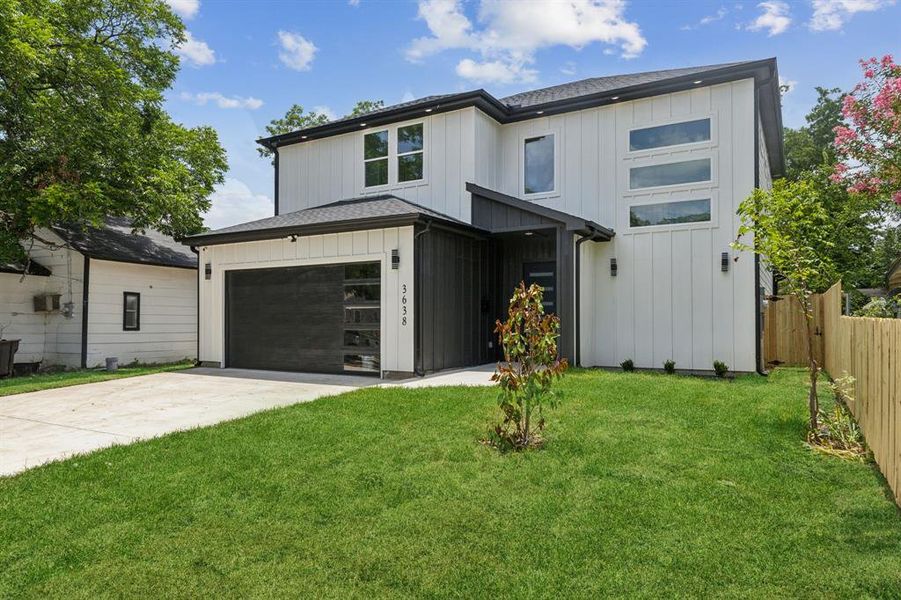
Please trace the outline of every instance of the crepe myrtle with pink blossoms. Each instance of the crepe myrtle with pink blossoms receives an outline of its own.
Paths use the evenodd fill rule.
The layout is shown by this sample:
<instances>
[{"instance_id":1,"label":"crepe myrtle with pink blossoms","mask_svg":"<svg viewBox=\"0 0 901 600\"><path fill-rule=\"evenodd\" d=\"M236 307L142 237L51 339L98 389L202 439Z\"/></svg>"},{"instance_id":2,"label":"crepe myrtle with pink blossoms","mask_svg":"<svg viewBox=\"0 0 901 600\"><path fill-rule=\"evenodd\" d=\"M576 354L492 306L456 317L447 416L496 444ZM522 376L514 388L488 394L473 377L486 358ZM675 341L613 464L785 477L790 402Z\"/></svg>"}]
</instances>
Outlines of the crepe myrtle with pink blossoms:
<instances>
[{"instance_id":1,"label":"crepe myrtle with pink blossoms","mask_svg":"<svg viewBox=\"0 0 901 600\"><path fill-rule=\"evenodd\" d=\"M889 198L901 208L901 66L896 63L891 55L886 55L882 59L872 58L860 61L864 77L844 99L842 111L847 124L835 127L835 143L838 159L832 178L834 182L847 184L849 192Z\"/></svg>"}]
</instances>

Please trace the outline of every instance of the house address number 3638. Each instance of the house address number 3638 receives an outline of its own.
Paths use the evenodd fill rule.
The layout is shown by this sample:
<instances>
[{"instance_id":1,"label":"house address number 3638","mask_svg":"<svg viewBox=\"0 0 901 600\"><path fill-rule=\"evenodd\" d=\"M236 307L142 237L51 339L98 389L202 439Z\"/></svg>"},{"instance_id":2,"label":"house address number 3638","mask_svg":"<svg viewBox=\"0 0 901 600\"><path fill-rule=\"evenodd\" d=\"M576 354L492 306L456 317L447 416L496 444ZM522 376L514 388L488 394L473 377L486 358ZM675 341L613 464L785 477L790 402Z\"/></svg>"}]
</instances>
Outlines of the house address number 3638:
<instances>
[{"instance_id":1,"label":"house address number 3638","mask_svg":"<svg viewBox=\"0 0 901 600\"><path fill-rule=\"evenodd\" d=\"M402 326L406 327L407 325L408 306L407 305L407 284L402 284L401 305L401 315L402 317L401 322Z\"/></svg>"}]
</instances>

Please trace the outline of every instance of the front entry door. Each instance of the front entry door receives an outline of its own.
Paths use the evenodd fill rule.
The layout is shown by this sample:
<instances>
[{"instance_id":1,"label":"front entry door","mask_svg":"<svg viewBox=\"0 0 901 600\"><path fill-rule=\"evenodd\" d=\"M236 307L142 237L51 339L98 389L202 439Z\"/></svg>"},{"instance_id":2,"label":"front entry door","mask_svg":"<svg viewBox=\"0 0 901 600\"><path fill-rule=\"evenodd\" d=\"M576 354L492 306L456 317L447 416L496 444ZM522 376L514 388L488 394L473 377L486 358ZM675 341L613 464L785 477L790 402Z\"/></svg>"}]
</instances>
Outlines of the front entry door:
<instances>
[{"instance_id":1,"label":"front entry door","mask_svg":"<svg viewBox=\"0 0 901 600\"><path fill-rule=\"evenodd\" d=\"M557 314L556 301L557 296L556 275L556 264L553 262L536 262L523 264L523 278L527 287L534 283L539 285L544 288L543 297L543 303L546 314Z\"/></svg>"}]
</instances>

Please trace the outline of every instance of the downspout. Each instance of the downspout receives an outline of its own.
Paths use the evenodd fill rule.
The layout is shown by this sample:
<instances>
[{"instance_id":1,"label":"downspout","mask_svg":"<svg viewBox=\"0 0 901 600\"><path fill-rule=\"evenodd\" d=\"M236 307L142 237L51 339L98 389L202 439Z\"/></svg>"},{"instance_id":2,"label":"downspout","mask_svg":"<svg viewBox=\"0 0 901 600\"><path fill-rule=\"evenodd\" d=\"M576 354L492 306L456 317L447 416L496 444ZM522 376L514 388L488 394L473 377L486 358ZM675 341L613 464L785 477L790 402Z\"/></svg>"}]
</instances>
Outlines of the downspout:
<instances>
[{"instance_id":1,"label":"downspout","mask_svg":"<svg viewBox=\"0 0 901 600\"><path fill-rule=\"evenodd\" d=\"M764 376L768 375L763 365L761 342L762 333L762 325L760 283L760 255L756 251L756 237L755 235L754 272L754 296L755 318L755 364L757 373ZM753 115L754 123L754 190L758 189L760 185L760 158L759 138L760 134L759 127L759 88L755 86L754 97L754 111Z\"/></svg>"},{"instance_id":2,"label":"downspout","mask_svg":"<svg viewBox=\"0 0 901 600\"><path fill-rule=\"evenodd\" d=\"M425 377L425 372L422 364L423 346L423 328L421 323L422 271L422 258L423 254L420 247L420 238L425 234L429 232L432 224L432 219L425 219L425 228L414 234L414 306L413 310L415 347L414 350L414 375L421 377Z\"/></svg>"},{"instance_id":3,"label":"downspout","mask_svg":"<svg viewBox=\"0 0 901 600\"><path fill-rule=\"evenodd\" d=\"M279 214L279 157L278 146L272 146L271 148L274 154L274 158L273 162L274 166L274 215L278 216Z\"/></svg>"},{"instance_id":4,"label":"downspout","mask_svg":"<svg viewBox=\"0 0 901 600\"><path fill-rule=\"evenodd\" d=\"M90 278L90 257L85 253L84 258L83 274L82 278L83 282L82 315L81 350L80 364L82 369L87 368L88 327L89 298Z\"/></svg>"},{"instance_id":5,"label":"downspout","mask_svg":"<svg viewBox=\"0 0 901 600\"><path fill-rule=\"evenodd\" d=\"M201 270L200 251L195 247L191 245L190 250L197 255L197 264L196 291L196 311L195 315L196 325L196 363L200 364L200 284Z\"/></svg>"}]
</instances>

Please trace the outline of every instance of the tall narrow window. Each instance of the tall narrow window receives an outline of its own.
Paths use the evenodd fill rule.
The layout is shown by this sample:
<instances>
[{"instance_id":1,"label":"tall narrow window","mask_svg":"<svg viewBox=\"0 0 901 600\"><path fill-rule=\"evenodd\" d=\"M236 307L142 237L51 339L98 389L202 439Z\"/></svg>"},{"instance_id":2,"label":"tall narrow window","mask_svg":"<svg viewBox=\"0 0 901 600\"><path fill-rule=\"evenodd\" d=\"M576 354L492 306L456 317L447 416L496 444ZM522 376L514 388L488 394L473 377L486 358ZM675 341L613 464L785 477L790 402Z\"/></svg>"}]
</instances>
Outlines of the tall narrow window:
<instances>
[{"instance_id":1,"label":"tall narrow window","mask_svg":"<svg viewBox=\"0 0 901 600\"><path fill-rule=\"evenodd\" d=\"M371 187L385 185L388 183L388 154L389 150L388 137L388 130L364 134L364 155L365 187Z\"/></svg>"},{"instance_id":2,"label":"tall narrow window","mask_svg":"<svg viewBox=\"0 0 901 600\"><path fill-rule=\"evenodd\" d=\"M534 194L551 192L555 190L555 149L554 134L541 136L524 139L524 161L523 165L524 179L524 194Z\"/></svg>"},{"instance_id":3,"label":"tall narrow window","mask_svg":"<svg viewBox=\"0 0 901 600\"><path fill-rule=\"evenodd\" d=\"M411 125L397 128L397 146L398 182L414 181L423 179L423 164L424 132L423 123Z\"/></svg>"},{"instance_id":4,"label":"tall narrow window","mask_svg":"<svg viewBox=\"0 0 901 600\"><path fill-rule=\"evenodd\" d=\"M123 330L128 331L136 331L140 330L140 294L133 292L124 292L123 297Z\"/></svg>"}]
</instances>

